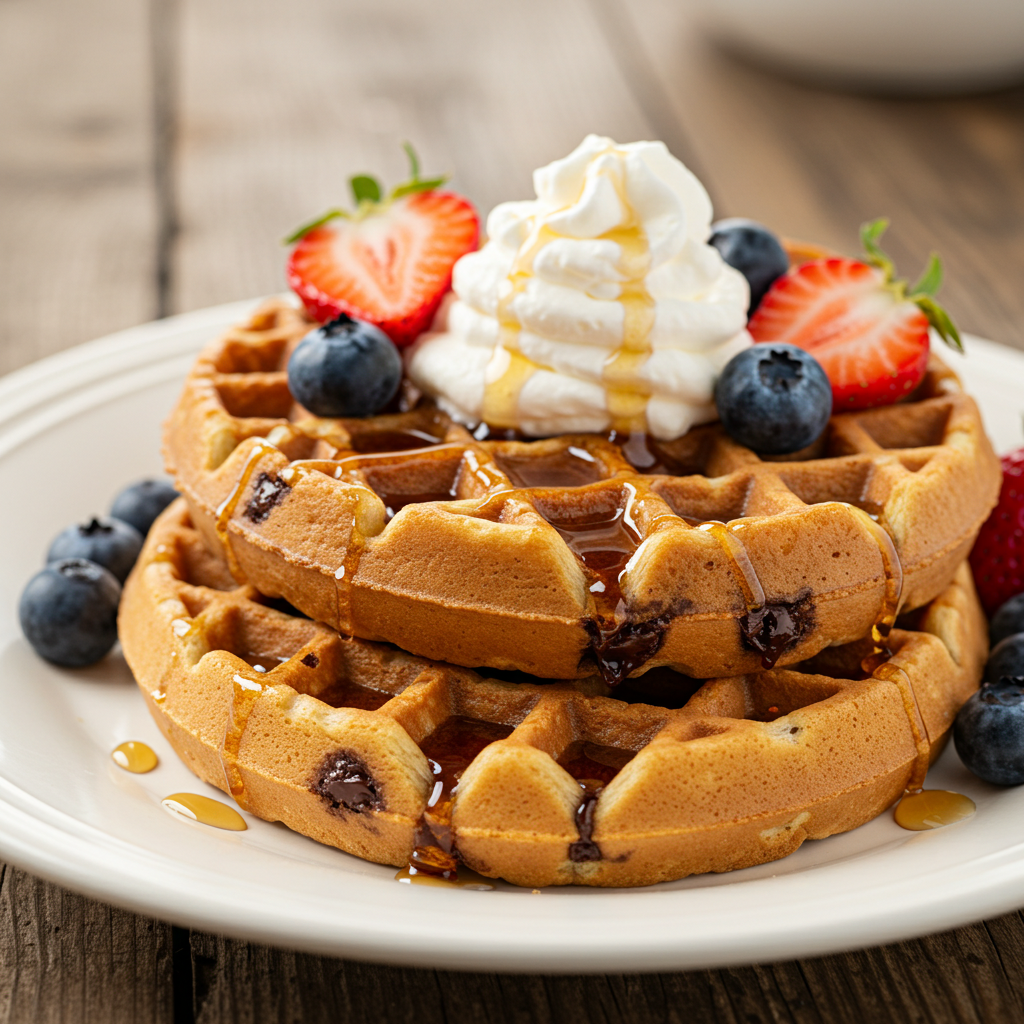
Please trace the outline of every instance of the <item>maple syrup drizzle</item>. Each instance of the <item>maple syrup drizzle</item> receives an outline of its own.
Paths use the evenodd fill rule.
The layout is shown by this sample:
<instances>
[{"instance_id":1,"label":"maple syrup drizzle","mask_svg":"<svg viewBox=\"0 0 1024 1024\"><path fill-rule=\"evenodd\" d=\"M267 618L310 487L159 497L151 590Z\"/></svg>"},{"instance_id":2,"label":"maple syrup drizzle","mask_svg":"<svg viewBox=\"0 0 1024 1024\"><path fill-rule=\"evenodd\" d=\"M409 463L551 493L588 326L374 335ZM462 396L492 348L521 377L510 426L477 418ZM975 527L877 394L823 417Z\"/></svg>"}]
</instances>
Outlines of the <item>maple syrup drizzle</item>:
<instances>
[{"instance_id":1,"label":"maple syrup drizzle","mask_svg":"<svg viewBox=\"0 0 1024 1024\"><path fill-rule=\"evenodd\" d=\"M245 576L238 563L230 542L229 524L239 502L247 487L259 461L267 452L279 450L275 446L265 441L254 445L232 490L216 510L215 529L222 546L230 572L237 581L244 582Z\"/></svg>"},{"instance_id":2,"label":"maple syrup drizzle","mask_svg":"<svg viewBox=\"0 0 1024 1024\"><path fill-rule=\"evenodd\" d=\"M635 756L633 751L582 741L577 741L566 748L558 759L558 764L582 785L596 789L608 785L617 774Z\"/></svg>"},{"instance_id":3,"label":"maple syrup drizzle","mask_svg":"<svg viewBox=\"0 0 1024 1024\"><path fill-rule=\"evenodd\" d=\"M623 342L606 360L602 370L602 380L605 386L607 407L611 420L612 429L618 433L639 434L647 430L646 411L650 393L638 389L639 371L651 352L650 337L654 322L655 304L644 286L644 280L650 268L650 253L645 233L639 225L634 224L607 232L603 238L617 242L622 252L620 263L626 279L622 286L619 300L623 308Z\"/></svg>"},{"instance_id":4,"label":"maple syrup drizzle","mask_svg":"<svg viewBox=\"0 0 1024 1024\"><path fill-rule=\"evenodd\" d=\"M146 744L140 741L125 741L115 747L111 753L112 760L121 768L130 772L138 774L148 773L157 767L159 761L155 752Z\"/></svg>"},{"instance_id":5,"label":"maple syrup drizzle","mask_svg":"<svg viewBox=\"0 0 1024 1024\"><path fill-rule=\"evenodd\" d=\"M736 534L736 527L731 528L722 522L712 521L698 524L697 529L710 533L718 542L729 563L742 592L747 611L740 624L744 636L760 654L762 668L770 671L785 651L800 634L799 612L783 603L768 603L761 583L744 544Z\"/></svg>"},{"instance_id":6,"label":"maple syrup drizzle","mask_svg":"<svg viewBox=\"0 0 1024 1024\"><path fill-rule=\"evenodd\" d=\"M316 695L318 700L332 707L339 708L355 708L371 711L376 710L393 698L394 694L362 686L345 679L340 679L331 683L329 687Z\"/></svg>"},{"instance_id":7,"label":"maple syrup drizzle","mask_svg":"<svg viewBox=\"0 0 1024 1024\"><path fill-rule=\"evenodd\" d=\"M894 817L897 824L906 829L914 831L922 831L942 827L960 822L972 816L976 811L976 806L973 800L962 794L944 790L919 790L908 792L895 807Z\"/></svg>"},{"instance_id":8,"label":"maple syrup drizzle","mask_svg":"<svg viewBox=\"0 0 1024 1024\"><path fill-rule=\"evenodd\" d=\"M226 781L230 794L243 810L249 810L248 800L243 778L238 765L238 758L241 742L256 703L264 689L262 684L236 673L232 676L233 695L221 748L221 756Z\"/></svg>"},{"instance_id":9,"label":"maple syrup drizzle","mask_svg":"<svg viewBox=\"0 0 1024 1024\"><path fill-rule=\"evenodd\" d=\"M169 810L188 819L218 828L233 831L247 831L246 822L237 811L222 802L203 795L184 792L170 794L161 801L163 806Z\"/></svg>"},{"instance_id":10,"label":"maple syrup drizzle","mask_svg":"<svg viewBox=\"0 0 1024 1024\"><path fill-rule=\"evenodd\" d=\"M512 308L515 300L526 288L531 277L534 259L542 247L557 236L543 224L535 224L517 254L498 301L497 312L499 335L485 385L482 412L483 421L493 428L515 429L519 426L518 403L520 393L526 382L539 367L519 351L518 337L520 332L520 324Z\"/></svg>"},{"instance_id":11,"label":"maple syrup drizzle","mask_svg":"<svg viewBox=\"0 0 1024 1024\"><path fill-rule=\"evenodd\" d=\"M448 881L457 880L458 857L451 825L455 789L464 771L486 746L511 734L512 727L454 715L447 719L420 743L420 748L427 758L434 776L433 787L415 833L414 846L407 869L410 876L424 874Z\"/></svg>"},{"instance_id":12,"label":"maple syrup drizzle","mask_svg":"<svg viewBox=\"0 0 1024 1024\"><path fill-rule=\"evenodd\" d=\"M527 455L521 456L509 453L496 455L496 461L516 488L571 487L585 486L602 480L602 468L596 458L583 448L569 445L565 450L545 455Z\"/></svg>"},{"instance_id":13,"label":"maple syrup drizzle","mask_svg":"<svg viewBox=\"0 0 1024 1024\"><path fill-rule=\"evenodd\" d=\"M562 516L539 500L534 504L537 510L556 530L585 568L591 581L589 589L594 601L596 615L584 623L591 637L591 649L605 683L613 688L652 656L660 646L664 632L664 620L632 621L621 588L630 561L640 546L642 537L634 518L636 489L632 484L624 483L627 499L609 510L582 515Z\"/></svg>"},{"instance_id":14,"label":"maple syrup drizzle","mask_svg":"<svg viewBox=\"0 0 1024 1024\"><path fill-rule=\"evenodd\" d=\"M410 428L405 430L375 431L353 434L350 442L352 450L360 454L372 454L395 453L432 447L442 443L441 439L425 431Z\"/></svg>"},{"instance_id":15,"label":"maple syrup drizzle","mask_svg":"<svg viewBox=\"0 0 1024 1024\"><path fill-rule=\"evenodd\" d=\"M903 570L893 541L887 530L872 516L856 506L845 503L835 503L852 510L868 530L877 545L882 559L885 578L885 587L882 605L871 631L874 650L861 662L864 672L871 673L891 656L887 646L889 637L900 610L903 582Z\"/></svg>"}]
</instances>

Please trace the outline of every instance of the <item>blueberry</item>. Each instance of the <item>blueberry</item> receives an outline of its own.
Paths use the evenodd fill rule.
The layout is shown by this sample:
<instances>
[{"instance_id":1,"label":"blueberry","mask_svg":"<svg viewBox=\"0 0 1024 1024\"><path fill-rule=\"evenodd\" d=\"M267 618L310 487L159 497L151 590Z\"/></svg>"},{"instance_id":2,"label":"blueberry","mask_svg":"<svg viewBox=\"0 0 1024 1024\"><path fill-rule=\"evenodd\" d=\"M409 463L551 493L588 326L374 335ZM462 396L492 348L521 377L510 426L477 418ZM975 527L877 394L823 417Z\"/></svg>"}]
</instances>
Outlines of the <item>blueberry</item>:
<instances>
[{"instance_id":1,"label":"blueberry","mask_svg":"<svg viewBox=\"0 0 1024 1024\"><path fill-rule=\"evenodd\" d=\"M288 368L289 387L294 397L314 415L326 417L368 417L378 412L391 401L399 387L402 375L402 361L397 349L385 333L373 325L342 314L335 319L309 333L296 348L290 358Z\"/></svg>"},{"instance_id":2,"label":"blueberry","mask_svg":"<svg viewBox=\"0 0 1024 1024\"><path fill-rule=\"evenodd\" d=\"M713 224L709 243L717 249L726 263L741 272L747 280L750 287L750 304L748 308L748 316L754 312L773 282L789 269L789 259L778 238L764 226L756 222L741 218L729 218Z\"/></svg>"},{"instance_id":3,"label":"blueberry","mask_svg":"<svg viewBox=\"0 0 1024 1024\"><path fill-rule=\"evenodd\" d=\"M733 357L723 370L715 388L715 399L724 429L737 442L761 454L773 455L786 454L805 448L820 436L829 421L833 401L831 385L822 367L808 352L791 345L762 344L752 346Z\"/></svg>"},{"instance_id":4,"label":"blueberry","mask_svg":"<svg viewBox=\"0 0 1024 1024\"><path fill-rule=\"evenodd\" d=\"M54 539L47 554L47 563L72 558L89 560L106 568L123 584L137 558L143 544L143 537L135 527L116 518L108 519L93 518L90 522L69 527Z\"/></svg>"},{"instance_id":5,"label":"blueberry","mask_svg":"<svg viewBox=\"0 0 1024 1024\"><path fill-rule=\"evenodd\" d=\"M987 682L962 707L954 723L953 736L957 752L966 767L985 781L1000 785L1018 785L1024 782L1024 677L1003 676L997 683Z\"/></svg>"},{"instance_id":6,"label":"blueberry","mask_svg":"<svg viewBox=\"0 0 1024 1024\"><path fill-rule=\"evenodd\" d=\"M122 586L106 568L85 559L73 558L51 563L29 581L21 595L19 613L22 631L38 655L56 664L67 667L82 667L98 661L110 650L117 638L117 612Z\"/></svg>"},{"instance_id":7,"label":"blueberry","mask_svg":"<svg viewBox=\"0 0 1024 1024\"><path fill-rule=\"evenodd\" d=\"M122 490L115 499L111 508L111 516L131 525L145 538L154 521L167 506L178 497L178 493L169 483L160 480L147 479L138 482Z\"/></svg>"},{"instance_id":8,"label":"blueberry","mask_svg":"<svg viewBox=\"0 0 1024 1024\"><path fill-rule=\"evenodd\" d=\"M1024 631L1024 593L1015 596L1006 601L995 613L990 622L990 642L994 647L1007 637Z\"/></svg>"},{"instance_id":9,"label":"blueberry","mask_svg":"<svg viewBox=\"0 0 1024 1024\"><path fill-rule=\"evenodd\" d=\"M984 674L984 679L989 682L994 682L1003 676L1024 676L1024 633L1017 633L1004 638L991 650Z\"/></svg>"}]
</instances>

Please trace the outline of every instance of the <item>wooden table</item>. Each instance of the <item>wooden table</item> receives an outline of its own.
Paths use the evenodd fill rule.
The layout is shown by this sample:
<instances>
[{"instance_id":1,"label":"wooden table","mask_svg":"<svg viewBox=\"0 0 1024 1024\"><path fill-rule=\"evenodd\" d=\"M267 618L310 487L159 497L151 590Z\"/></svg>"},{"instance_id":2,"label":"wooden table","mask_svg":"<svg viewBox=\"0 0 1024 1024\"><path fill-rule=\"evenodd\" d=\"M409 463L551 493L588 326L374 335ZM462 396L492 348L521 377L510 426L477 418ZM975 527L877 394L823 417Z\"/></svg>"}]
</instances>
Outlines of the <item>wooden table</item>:
<instances>
[{"instance_id":1,"label":"wooden table","mask_svg":"<svg viewBox=\"0 0 1024 1024\"><path fill-rule=\"evenodd\" d=\"M485 211L498 201L530 195L530 170L566 153L591 130L621 139L662 138L707 183L719 214L750 215L787 234L852 252L860 222L885 213L894 220L887 244L908 275L917 274L932 247L943 252L949 273L944 298L963 328L1024 349L1024 90L970 99L922 101L867 99L809 89L743 66L709 48L673 5L655 0L512 0L493 6L467 0L289 0L5 0L0 5L0 373L109 331L168 314L282 289L283 235L312 215L347 198L346 177L368 169L394 182L404 175L403 138L417 144L427 169L454 171L454 184ZM180 929L90 901L8 867L0 877L0 1020L24 1022L349 1021L636 1022L1024 1022L1024 923L1019 913L936 936L862 952L747 968L645 976L542 978L395 969L280 951Z\"/></svg>"}]
</instances>

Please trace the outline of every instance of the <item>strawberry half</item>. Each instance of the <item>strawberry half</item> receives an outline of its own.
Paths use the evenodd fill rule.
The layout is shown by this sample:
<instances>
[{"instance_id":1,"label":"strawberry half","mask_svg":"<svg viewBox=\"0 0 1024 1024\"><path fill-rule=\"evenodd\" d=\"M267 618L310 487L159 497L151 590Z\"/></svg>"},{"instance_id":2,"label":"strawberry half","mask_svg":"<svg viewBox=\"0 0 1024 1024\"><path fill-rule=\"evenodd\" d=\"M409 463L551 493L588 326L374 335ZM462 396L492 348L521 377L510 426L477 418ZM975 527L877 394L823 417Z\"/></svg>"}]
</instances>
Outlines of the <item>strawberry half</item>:
<instances>
[{"instance_id":1,"label":"strawberry half","mask_svg":"<svg viewBox=\"0 0 1024 1024\"><path fill-rule=\"evenodd\" d=\"M407 146L412 168L411 181L397 187L383 200L378 182L367 176L355 176L350 183L358 207L353 214L336 208L299 230L287 240L297 243L287 263L287 280L309 311L319 322L326 322L343 313L379 326L398 347L410 344L428 326L451 283L452 269L458 258L477 247L480 225L474 206L461 196L436 190L445 178L421 180L415 153Z\"/></svg>"},{"instance_id":2,"label":"strawberry half","mask_svg":"<svg viewBox=\"0 0 1024 1024\"><path fill-rule=\"evenodd\" d=\"M998 503L988 519L983 525L970 555L970 562L980 599L987 614L991 615L1008 599L1024 591L1024 447L1002 458L1003 480Z\"/></svg>"},{"instance_id":3,"label":"strawberry half","mask_svg":"<svg viewBox=\"0 0 1024 1024\"><path fill-rule=\"evenodd\" d=\"M942 267L934 253L920 281L910 290L905 281L895 279L894 265L876 244L888 223L883 218L861 228L868 262L842 258L815 259L797 266L775 281L747 326L756 343L789 343L812 353L824 369L833 387L833 407L836 413L894 403L915 389L925 374L928 359L930 327L934 327L947 343L963 351L959 335L950 318L932 297L941 283Z\"/></svg>"}]
</instances>

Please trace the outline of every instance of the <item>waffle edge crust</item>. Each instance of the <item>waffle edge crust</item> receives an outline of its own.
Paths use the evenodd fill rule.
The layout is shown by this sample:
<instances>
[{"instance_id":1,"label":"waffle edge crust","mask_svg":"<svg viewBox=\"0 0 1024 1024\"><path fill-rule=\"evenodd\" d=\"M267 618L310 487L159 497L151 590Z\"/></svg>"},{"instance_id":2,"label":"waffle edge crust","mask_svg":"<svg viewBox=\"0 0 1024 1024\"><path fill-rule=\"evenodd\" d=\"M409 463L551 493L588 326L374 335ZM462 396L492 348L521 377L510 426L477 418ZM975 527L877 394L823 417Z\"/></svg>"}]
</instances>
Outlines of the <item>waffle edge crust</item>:
<instances>
[{"instance_id":1,"label":"waffle edge crust","mask_svg":"<svg viewBox=\"0 0 1024 1024\"><path fill-rule=\"evenodd\" d=\"M287 301L272 300L200 355L165 429L165 459L208 546L224 552L236 577L351 636L394 643L406 651L458 665L519 670L549 679L590 676L609 613L595 590L595 575L571 546L575 525L622 511L636 529L616 621L641 651L622 673L666 665L697 679L757 671L762 657L749 628L750 580L764 590L766 606L792 620L774 663L786 666L866 635L885 608L888 565L871 518L892 538L902 571L902 608L920 608L944 591L997 498L1001 472L973 401L937 357L912 399L883 408L835 416L816 446L780 461L766 461L731 441L717 425L696 428L683 438L659 446L657 472L638 472L617 445L593 434L531 442L479 440L430 405L365 420L319 420L294 403L287 389L287 356L312 324ZM435 444L398 452L387 450L414 434ZM570 486L558 474L568 463L587 472ZM727 536L708 531L708 521L724 524ZM747 580L736 561L737 548L749 571Z\"/></svg>"},{"instance_id":2,"label":"waffle edge crust","mask_svg":"<svg viewBox=\"0 0 1024 1024\"><path fill-rule=\"evenodd\" d=\"M608 698L598 677L544 685L508 683L397 651L390 646L344 637L320 623L275 608L251 586L236 584L219 556L211 554L180 500L157 520L123 594L119 623L122 648L158 726L195 775L232 795L243 809L370 861L398 866L407 863L432 784L431 770L419 745L454 715L502 727L507 736L482 748L463 773L456 792L451 827L461 860L481 874L529 887L556 885L633 886L756 865L786 856L807 840L857 828L891 805L911 785L920 785L960 706L978 685L987 651L987 630L968 569L962 564L941 594L891 632L889 659L865 679L857 671L863 644L835 648L798 667L708 680L677 710ZM581 742L618 748L626 762L595 797L591 859L572 859L583 790L558 760ZM325 765L359 765L373 797L354 810L324 793ZM262 675L252 667L256 659L273 667Z\"/></svg>"}]
</instances>

